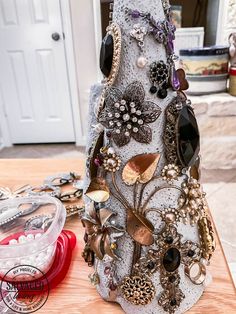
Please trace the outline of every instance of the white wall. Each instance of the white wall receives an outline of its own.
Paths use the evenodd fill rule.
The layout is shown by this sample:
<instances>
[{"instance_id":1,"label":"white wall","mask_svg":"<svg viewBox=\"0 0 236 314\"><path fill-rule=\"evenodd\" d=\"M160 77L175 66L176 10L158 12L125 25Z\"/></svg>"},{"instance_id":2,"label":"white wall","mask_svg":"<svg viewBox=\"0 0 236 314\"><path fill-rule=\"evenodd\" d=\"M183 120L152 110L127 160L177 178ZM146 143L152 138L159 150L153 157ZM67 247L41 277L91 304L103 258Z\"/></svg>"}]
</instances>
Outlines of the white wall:
<instances>
[{"instance_id":1,"label":"white wall","mask_svg":"<svg viewBox=\"0 0 236 314\"><path fill-rule=\"evenodd\" d=\"M77 74L80 112L82 117L83 131L86 135L87 124L88 104L90 86L98 82L100 77L99 76L99 72L98 53L96 44L97 36L95 36L95 32L94 11L97 8L94 8L95 1L91 0L70 0L72 23L74 42L75 57L76 59Z\"/></svg>"}]
</instances>

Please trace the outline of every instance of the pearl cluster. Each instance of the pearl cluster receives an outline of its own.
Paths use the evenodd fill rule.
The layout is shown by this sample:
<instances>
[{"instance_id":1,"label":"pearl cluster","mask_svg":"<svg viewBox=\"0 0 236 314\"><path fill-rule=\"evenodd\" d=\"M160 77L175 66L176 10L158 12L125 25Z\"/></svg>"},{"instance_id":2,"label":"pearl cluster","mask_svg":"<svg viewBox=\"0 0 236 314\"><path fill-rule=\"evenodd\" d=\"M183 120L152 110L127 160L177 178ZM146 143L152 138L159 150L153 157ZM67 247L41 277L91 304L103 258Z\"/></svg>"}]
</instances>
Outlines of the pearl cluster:
<instances>
[{"instance_id":1,"label":"pearl cluster","mask_svg":"<svg viewBox=\"0 0 236 314\"><path fill-rule=\"evenodd\" d=\"M0 276L5 276L8 271L14 267L27 265L38 268L41 272L40 272L36 273L36 278L42 277L42 273L46 273L51 267L54 260L55 250L55 245L51 245L42 251L36 253L29 256L23 256L18 258L14 258L0 259ZM42 235L42 233L38 233L34 234L21 235L18 239L13 239L9 241L9 246L21 244L30 243L35 240L39 239ZM27 277L22 275L17 279L22 280L27 280Z\"/></svg>"},{"instance_id":2,"label":"pearl cluster","mask_svg":"<svg viewBox=\"0 0 236 314\"><path fill-rule=\"evenodd\" d=\"M190 179L187 183L183 183L182 186L185 193L187 197L187 203L185 207L181 209L181 215L183 218L184 223L187 224L188 222L188 215L190 220L191 225L192 225L196 224L199 220L202 214L204 214L207 209L207 206L205 198L205 194L202 190L200 185L197 180L193 179ZM179 204L180 206L184 204L185 202L184 198L180 196L179 200Z\"/></svg>"},{"instance_id":3,"label":"pearl cluster","mask_svg":"<svg viewBox=\"0 0 236 314\"><path fill-rule=\"evenodd\" d=\"M109 147L107 150L107 152L103 161L103 165L105 169L106 170L110 172L115 172L119 170L120 168L121 163L121 159L117 156L113 147Z\"/></svg>"},{"instance_id":4,"label":"pearl cluster","mask_svg":"<svg viewBox=\"0 0 236 314\"><path fill-rule=\"evenodd\" d=\"M115 126L115 130L116 134L120 134L121 132L121 127L126 127L126 129L125 136L129 137L131 132L137 133L139 130L139 126L144 124L144 120L140 117L142 114L141 110L137 109L136 104L132 101L129 105L125 100L121 100L121 102L120 103L116 102L115 107L117 110L114 114L110 112L108 115L111 118L115 117L114 118L118 120L114 121L110 121L109 124L110 128Z\"/></svg>"},{"instance_id":5,"label":"pearl cluster","mask_svg":"<svg viewBox=\"0 0 236 314\"><path fill-rule=\"evenodd\" d=\"M180 175L181 171L180 173L180 168L174 164L170 164L166 165L163 169L161 174L164 180L166 180L168 182L172 182L173 180L177 180L179 175Z\"/></svg>"}]
</instances>

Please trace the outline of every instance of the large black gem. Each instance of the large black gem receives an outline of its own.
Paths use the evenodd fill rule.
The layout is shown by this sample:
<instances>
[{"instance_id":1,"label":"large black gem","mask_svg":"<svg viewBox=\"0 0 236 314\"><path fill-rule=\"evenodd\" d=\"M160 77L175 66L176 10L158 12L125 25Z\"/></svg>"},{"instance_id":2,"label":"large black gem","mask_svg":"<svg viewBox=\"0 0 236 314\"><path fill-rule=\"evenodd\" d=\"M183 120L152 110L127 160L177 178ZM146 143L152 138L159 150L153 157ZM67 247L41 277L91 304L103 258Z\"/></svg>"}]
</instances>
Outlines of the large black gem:
<instances>
[{"instance_id":1,"label":"large black gem","mask_svg":"<svg viewBox=\"0 0 236 314\"><path fill-rule=\"evenodd\" d=\"M166 271L169 272L174 272L180 265L181 260L181 256L179 250L176 248L171 248L167 250L163 258L163 265Z\"/></svg>"},{"instance_id":2,"label":"large black gem","mask_svg":"<svg viewBox=\"0 0 236 314\"><path fill-rule=\"evenodd\" d=\"M188 106L184 106L181 110L177 122L177 145L178 155L183 166L188 167L192 166L195 162L199 154L200 148L200 139L198 125L192 108Z\"/></svg>"},{"instance_id":3,"label":"large black gem","mask_svg":"<svg viewBox=\"0 0 236 314\"><path fill-rule=\"evenodd\" d=\"M111 72L113 59L114 48L114 44L113 37L111 34L107 34L109 35L106 35L102 42L102 44L100 54L100 68L103 74L108 78Z\"/></svg>"}]
</instances>

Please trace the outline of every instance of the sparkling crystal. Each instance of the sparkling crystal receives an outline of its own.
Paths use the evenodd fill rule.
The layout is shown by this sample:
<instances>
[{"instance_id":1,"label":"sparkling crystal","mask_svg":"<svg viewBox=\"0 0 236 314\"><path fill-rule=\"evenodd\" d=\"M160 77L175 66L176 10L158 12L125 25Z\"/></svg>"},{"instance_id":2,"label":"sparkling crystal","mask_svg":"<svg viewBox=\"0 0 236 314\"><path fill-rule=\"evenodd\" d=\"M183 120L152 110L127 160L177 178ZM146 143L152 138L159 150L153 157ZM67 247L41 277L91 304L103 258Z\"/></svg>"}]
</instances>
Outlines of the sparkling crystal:
<instances>
[{"instance_id":1,"label":"sparkling crystal","mask_svg":"<svg viewBox=\"0 0 236 314\"><path fill-rule=\"evenodd\" d=\"M164 255L163 260L163 265L166 271L169 272L174 272L180 265L181 259L181 255L178 249L173 247L173 248L168 249Z\"/></svg>"},{"instance_id":2,"label":"sparkling crystal","mask_svg":"<svg viewBox=\"0 0 236 314\"><path fill-rule=\"evenodd\" d=\"M121 101L122 106L123 105L127 104L126 103L126 102L123 98Z\"/></svg>"},{"instance_id":3,"label":"sparkling crystal","mask_svg":"<svg viewBox=\"0 0 236 314\"><path fill-rule=\"evenodd\" d=\"M121 105L123 106L120 106L120 111L125 111L125 106Z\"/></svg>"},{"instance_id":4,"label":"sparkling crystal","mask_svg":"<svg viewBox=\"0 0 236 314\"><path fill-rule=\"evenodd\" d=\"M142 119L139 119L138 122L139 125L142 125L144 123Z\"/></svg>"},{"instance_id":5,"label":"sparkling crystal","mask_svg":"<svg viewBox=\"0 0 236 314\"><path fill-rule=\"evenodd\" d=\"M114 45L113 36L110 34L109 34L103 39L100 54L100 68L103 74L108 78L111 72L113 59L114 48Z\"/></svg>"},{"instance_id":6,"label":"sparkling crystal","mask_svg":"<svg viewBox=\"0 0 236 314\"><path fill-rule=\"evenodd\" d=\"M136 114L139 116L142 114L140 110L137 110Z\"/></svg>"},{"instance_id":7,"label":"sparkling crystal","mask_svg":"<svg viewBox=\"0 0 236 314\"><path fill-rule=\"evenodd\" d=\"M195 162L199 154L200 148L200 140L199 131L196 119L192 108L188 106L184 106L180 112L177 123L177 144L178 142L177 148L179 157L181 162L184 167L192 166Z\"/></svg>"},{"instance_id":8,"label":"sparkling crystal","mask_svg":"<svg viewBox=\"0 0 236 314\"><path fill-rule=\"evenodd\" d=\"M137 133L138 132L138 128L136 127L134 127L133 130L134 133Z\"/></svg>"},{"instance_id":9,"label":"sparkling crystal","mask_svg":"<svg viewBox=\"0 0 236 314\"><path fill-rule=\"evenodd\" d=\"M130 119L130 115L128 114L124 114L123 117L124 122L125 121L129 121Z\"/></svg>"},{"instance_id":10,"label":"sparkling crystal","mask_svg":"<svg viewBox=\"0 0 236 314\"><path fill-rule=\"evenodd\" d=\"M180 88L180 83L178 75L176 70L174 66L173 65L171 72L171 84L173 89L175 90L179 90Z\"/></svg>"},{"instance_id":11,"label":"sparkling crystal","mask_svg":"<svg viewBox=\"0 0 236 314\"><path fill-rule=\"evenodd\" d=\"M132 128L132 125L131 124L127 124L127 128L130 129Z\"/></svg>"},{"instance_id":12,"label":"sparkling crystal","mask_svg":"<svg viewBox=\"0 0 236 314\"><path fill-rule=\"evenodd\" d=\"M138 120L137 117L133 117L132 120L135 124Z\"/></svg>"},{"instance_id":13,"label":"sparkling crystal","mask_svg":"<svg viewBox=\"0 0 236 314\"><path fill-rule=\"evenodd\" d=\"M131 108L131 113L135 113L136 111L136 109L135 108Z\"/></svg>"},{"instance_id":14,"label":"sparkling crystal","mask_svg":"<svg viewBox=\"0 0 236 314\"><path fill-rule=\"evenodd\" d=\"M118 108L120 107L120 104L119 103L115 103L115 107Z\"/></svg>"},{"instance_id":15,"label":"sparkling crystal","mask_svg":"<svg viewBox=\"0 0 236 314\"><path fill-rule=\"evenodd\" d=\"M115 117L118 118L120 118L120 114L119 113L115 113Z\"/></svg>"},{"instance_id":16,"label":"sparkling crystal","mask_svg":"<svg viewBox=\"0 0 236 314\"><path fill-rule=\"evenodd\" d=\"M120 134L121 130L120 132L120 129L116 129L115 133L116 132L118 134Z\"/></svg>"},{"instance_id":17,"label":"sparkling crystal","mask_svg":"<svg viewBox=\"0 0 236 314\"><path fill-rule=\"evenodd\" d=\"M131 102L130 105L131 108L134 108L135 107L135 103L133 102Z\"/></svg>"}]
</instances>

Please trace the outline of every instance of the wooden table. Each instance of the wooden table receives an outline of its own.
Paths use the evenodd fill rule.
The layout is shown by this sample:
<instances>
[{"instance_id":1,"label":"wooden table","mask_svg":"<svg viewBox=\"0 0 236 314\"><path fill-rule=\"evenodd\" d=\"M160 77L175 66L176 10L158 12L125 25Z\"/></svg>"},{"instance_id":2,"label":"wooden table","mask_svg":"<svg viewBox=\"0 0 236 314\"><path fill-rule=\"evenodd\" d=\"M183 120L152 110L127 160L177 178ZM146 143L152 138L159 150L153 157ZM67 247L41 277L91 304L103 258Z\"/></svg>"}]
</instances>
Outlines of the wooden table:
<instances>
[{"instance_id":1,"label":"wooden table","mask_svg":"<svg viewBox=\"0 0 236 314\"><path fill-rule=\"evenodd\" d=\"M36 313L40 313L91 314L113 314L124 313L118 305L105 302L100 297L93 286L89 283L88 276L91 271L83 261L81 257L81 253L83 245L83 232L80 222L76 219L66 224L65 228L73 230L76 234L78 239L78 243L74 253L71 267L66 279L55 291L51 291L49 298L45 306ZM28 183L33 185L42 183L43 179L48 175L65 172L73 171L83 174L84 162L80 160L47 160L43 159L25 160L6 160L2 159L0 162L0 186L7 186L15 189ZM192 314L225 314L223 313L231 314L236 313L236 293L226 260L218 236L217 239L217 249L213 259L210 271L212 272L213 278L213 282L206 290L203 296L197 304L188 312Z\"/></svg>"}]
</instances>

